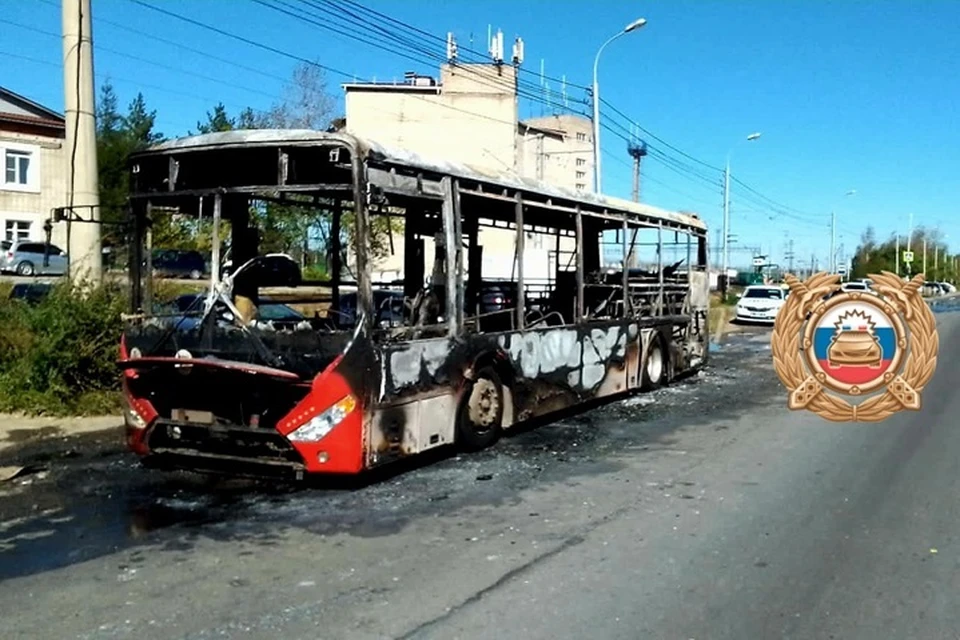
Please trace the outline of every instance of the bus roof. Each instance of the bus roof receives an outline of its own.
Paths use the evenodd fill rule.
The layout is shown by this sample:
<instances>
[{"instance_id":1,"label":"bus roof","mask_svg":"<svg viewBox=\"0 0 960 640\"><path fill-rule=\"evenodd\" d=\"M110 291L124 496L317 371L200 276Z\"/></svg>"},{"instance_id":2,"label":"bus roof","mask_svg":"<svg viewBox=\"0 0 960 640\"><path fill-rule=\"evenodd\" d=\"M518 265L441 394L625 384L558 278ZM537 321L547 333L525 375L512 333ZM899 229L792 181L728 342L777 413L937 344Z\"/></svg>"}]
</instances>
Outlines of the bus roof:
<instances>
[{"instance_id":1,"label":"bus roof","mask_svg":"<svg viewBox=\"0 0 960 640\"><path fill-rule=\"evenodd\" d=\"M304 129L250 129L209 133L179 138L159 143L135 154L131 157L173 153L180 151L238 147L265 146L280 144L302 146L341 144L361 150L364 157L382 163L406 166L464 179L474 180L504 187L533 191L546 195L581 202L647 217L664 219L705 231L706 223L695 214L671 211L611 196L573 190L522 176L509 169L500 170L426 157L411 151L382 144L373 140L342 132L334 133Z\"/></svg>"}]
</instances>

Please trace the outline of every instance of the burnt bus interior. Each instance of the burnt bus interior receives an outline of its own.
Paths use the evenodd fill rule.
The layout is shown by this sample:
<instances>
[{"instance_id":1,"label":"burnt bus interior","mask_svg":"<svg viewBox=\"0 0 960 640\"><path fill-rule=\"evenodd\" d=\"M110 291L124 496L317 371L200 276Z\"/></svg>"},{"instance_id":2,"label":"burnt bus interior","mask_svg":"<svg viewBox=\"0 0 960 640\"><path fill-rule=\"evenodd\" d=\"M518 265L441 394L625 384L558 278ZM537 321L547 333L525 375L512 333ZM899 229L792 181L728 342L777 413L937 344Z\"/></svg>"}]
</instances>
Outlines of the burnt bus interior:
<instances>
[{"instance_id":1,"label":"burnt bus interior","mask_svg":"<svg viewBox=\"0 0 960 640\"><path fill-rule=\"evenodd\" d=\"M165 143L132 158L131 211L135 240L129 261L133 304L124 337L127 349L136 349L138 357L215 358L271 368L266 377L299 391L267 394L238 373L235 381L211 377L206 387L167 372L182 407L198 394L194 406L209 406L218 419L248 426L253 415L261 426L273 424L309 389L309 382L340 355L362 328L377 343L517 330L628 318L686 317L690 321L674 323L678 338L706 343L706 298L699 300L693 282L706 282L707 248L704 228L678 216L642 215L598 200L544 191L543 184L507 182L458 168L436 167L413 158L397 157L345 135L315 133L299 139L288 132L234 132ZM258 303L276 287L262 261L254 211L266 202L313 210L324 222L331 278L321 281L303 281L282 299L290 305L324 302L328 308L282 329L258 317ZM152 222L163 214L213 219L211 292L193 308L165 314L156 309L149 262ZM492 253L487 231L508 235L513 243L510 276L484 274L484 252ZM374 243L388 255L403 250L403 277L399 280L373 281ZM547 248L549 267L545 278L526 276L524 254L532 244ZM619 249L620 264L605 267L601 249L611 236ZM219 264L227 245L235 268L227 278L220 278ZM636 267L638 254L652 247L652 264ZM664 249L680 247L680 259L666 262ZM211 393L223 385L225 394Z\"/></svg>"}]
</instances>

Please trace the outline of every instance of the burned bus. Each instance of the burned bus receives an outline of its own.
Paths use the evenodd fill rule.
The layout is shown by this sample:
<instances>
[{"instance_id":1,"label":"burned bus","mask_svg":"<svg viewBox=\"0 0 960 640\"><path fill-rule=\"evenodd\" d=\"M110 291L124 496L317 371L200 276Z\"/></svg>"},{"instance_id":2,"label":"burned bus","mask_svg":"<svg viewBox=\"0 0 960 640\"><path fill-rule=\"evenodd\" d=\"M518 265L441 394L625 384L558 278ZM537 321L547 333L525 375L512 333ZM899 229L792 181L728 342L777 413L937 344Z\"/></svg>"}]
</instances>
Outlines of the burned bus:
<instances>
[{"instance_id":1,"label":"burned bus","mask_svg":"<svg viewBox=\"0 0 960 640\"><path fill-rule=\"evenodd\" d=\"M120 350L128 445L146 464L162 468L245 475L355 474L447 445L476 450L492 445L502 434L530 419L661 386L704 365L707 357L709 295L707 229L700 217L552 186L509 173L434 161L346 134L298 130L249 130L204 134L158 144L131 157L131 311L126 315ZM257 225L264 202L310 211L325 232L330 275L323 280L297 279L288 289L327 306L283 325L270 321L271 257L261 250ZM149 264L151 233L161 216L204 219L211 230L213 258L209 286L190 307L167 312L158 306ZM375 277L374 235L402 262L401 278ZM232 267L226 275L221 267L228 246Z\"/></svg>"}]
</instances>

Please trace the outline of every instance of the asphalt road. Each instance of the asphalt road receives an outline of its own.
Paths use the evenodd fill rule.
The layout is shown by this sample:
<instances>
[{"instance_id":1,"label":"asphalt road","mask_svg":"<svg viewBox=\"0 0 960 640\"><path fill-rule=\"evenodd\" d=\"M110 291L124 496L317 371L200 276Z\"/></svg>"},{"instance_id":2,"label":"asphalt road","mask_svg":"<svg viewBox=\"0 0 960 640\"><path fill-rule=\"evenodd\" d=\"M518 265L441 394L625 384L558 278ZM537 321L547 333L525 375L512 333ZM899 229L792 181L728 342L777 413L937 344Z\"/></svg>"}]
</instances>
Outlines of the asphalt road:
<instances>
[{"instance_id":1,"label":"asphalt road","mask_svg":"<svg viewBox=\"0 0 960 640\"><path fill-rule=\"evenodd\" d=\"M78 444L75 454L60 458L27 452L50 468L0 492L0 613L4 638L650 638L661 639L834 638L960 638L960 538L957 534L960 436L955 428L960 401L954 391L960 376L960 321L956 313L941 313L941 358L921 412L900 415L878 425L831 424L804 412L790 413L771 365L766 333L752 332L716 352L711 370L700 379L509 438L482 454L445 459L368 487L270 491L256 486L216 487L141 470L107 441Z\"/></svg>"}]
</instances>

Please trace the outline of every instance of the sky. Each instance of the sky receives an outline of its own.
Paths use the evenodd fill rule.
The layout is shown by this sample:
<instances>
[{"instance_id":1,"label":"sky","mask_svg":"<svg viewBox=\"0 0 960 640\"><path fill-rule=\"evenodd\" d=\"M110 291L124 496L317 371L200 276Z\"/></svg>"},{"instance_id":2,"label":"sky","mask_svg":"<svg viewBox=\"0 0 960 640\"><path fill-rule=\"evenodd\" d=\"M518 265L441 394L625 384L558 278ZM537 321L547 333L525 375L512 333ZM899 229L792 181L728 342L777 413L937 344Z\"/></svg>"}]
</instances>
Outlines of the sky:
<instances>
[{"instance_id":1,"label":"sky","mask_svg":"<svg viewBox=\"0 0 960 640\"><path fill-rule=\"evenodd\" d=\"M247 106L263 110L278 99L299 57L326 66L329 88L342 110L342 83L355 80L402 80L405 70L438 76L437 62L427 54L444 55L446 32L453 32L466 59L486 50L488 28L503 30L507 56L516 35L524 39L522 117L549 111L540 78L541 63L557 109L589 114L594 58L602 42L641 16L649 22L606 47L599 62L604 192L631 198L632 171L623 136L634 130L651 148L643 162L641 200L660 207L699 212L711 229L711 244L719 244L723 198L723 166L730 160L731 264L747 264L755 248L785 266L792 246L795 268L806 268L814 255L822 268L829 263L832 211L837 219L837 251L851 256L865 227L872 225L882 240L913 225L939 229L948 245L960 246L960 122L956 115L960 99L960 5L951 0L846 2L807 0L664 0L645 2L598 0L490 0L486 2L413 0L92 0L95 78L98 86L109 78L124 106L140 91L157 115L157 129L167 136L185 135L219 101L233 114ZM63 93L60 1L56 0L0 1L0 85L62 112ZM363 16L364 7L386 15L379 24L406 36L414 49L386 51L383 37L367 28L361 43L335 26L347 10ZM290 54L274 53L152 10L144 2Z\"/></svg>"}]
</instances>

